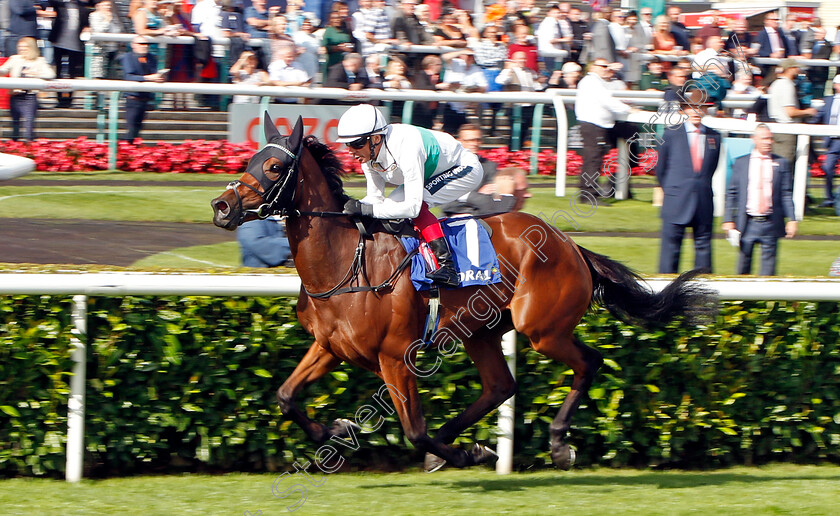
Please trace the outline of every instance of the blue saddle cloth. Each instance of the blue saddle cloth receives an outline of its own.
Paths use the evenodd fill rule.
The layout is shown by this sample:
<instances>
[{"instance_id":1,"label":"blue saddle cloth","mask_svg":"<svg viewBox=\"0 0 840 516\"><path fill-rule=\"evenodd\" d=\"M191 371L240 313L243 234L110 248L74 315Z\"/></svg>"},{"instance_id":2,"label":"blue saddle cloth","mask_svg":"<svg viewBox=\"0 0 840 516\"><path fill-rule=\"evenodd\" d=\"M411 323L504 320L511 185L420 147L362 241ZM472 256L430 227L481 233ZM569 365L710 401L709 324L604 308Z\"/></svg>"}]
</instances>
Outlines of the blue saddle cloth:
<instances>
[{"instance_id":1,"label":"blue saddle cloth","mask_svg":"<svg viewBox=\"0 0 840 516\"><path fill-rule=\"evenodd\" d=\"M441 224L444 235L447 240L452 251L459 274L462 287L493 284L502 281L497 256L489 235L484 226L471 217L456 217L442 220ZM425 277L428 269L425 259L420 252L412 256L411 269L411 280L417 290L428 290L432 282ZM406 251L410 252L418 248L419 240L415 237L400 237L401 241Z\"/></svg>"}]
</instances>

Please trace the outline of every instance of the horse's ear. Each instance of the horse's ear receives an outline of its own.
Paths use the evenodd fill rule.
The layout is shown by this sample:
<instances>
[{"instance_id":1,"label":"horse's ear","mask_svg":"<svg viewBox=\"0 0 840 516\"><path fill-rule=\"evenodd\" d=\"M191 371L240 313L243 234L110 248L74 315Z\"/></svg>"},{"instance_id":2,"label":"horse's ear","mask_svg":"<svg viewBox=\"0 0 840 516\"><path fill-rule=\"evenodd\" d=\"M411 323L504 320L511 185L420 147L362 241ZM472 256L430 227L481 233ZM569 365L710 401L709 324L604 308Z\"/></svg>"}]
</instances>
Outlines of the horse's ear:
<instances>
[{"instance_id":1,"label":"horse's ear","mask_svg":"<svg viewBox=\"0 0 840 516\"><path fill-rule=\"evenodd\" d=\"M277 139L281 138L281 136L273 121L269 115L267 110L264 115L264 131L266 142L272 142Z\"/></svg>"},{"instance_id":2,"label":"horse's ear","mask_svg":"<svg viewBox=\"0 0 840 516\"><path fill-rule=\"evenodd\" d=\"M296 122L288 141L289 141L289 146L293 149L299 148L303 138L304 125L301 116L299 116Z\"/></svg>"}]
</instances>

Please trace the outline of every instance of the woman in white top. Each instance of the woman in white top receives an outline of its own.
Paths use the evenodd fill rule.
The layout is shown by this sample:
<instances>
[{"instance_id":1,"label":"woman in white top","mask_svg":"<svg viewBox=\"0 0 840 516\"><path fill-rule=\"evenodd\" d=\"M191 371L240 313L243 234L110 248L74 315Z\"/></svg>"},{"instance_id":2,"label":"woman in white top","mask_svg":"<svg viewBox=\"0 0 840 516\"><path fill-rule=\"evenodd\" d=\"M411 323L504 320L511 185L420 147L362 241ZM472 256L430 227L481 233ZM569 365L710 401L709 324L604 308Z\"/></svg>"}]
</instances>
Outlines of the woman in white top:
<instances>
[{"instance_id":1,"label":"woman in white top","mask_svg":"<svg viewBox=\"0 0 840 516\"><path fill-rule=\"evenodd\" d=\"M229 73L233 83L253 85L257 86L267 84L269 77L266 71L258 69L258 59L256 55L253 51L244 51L234 65L230 68ZM233 103L259 103L259 97L252 95L233 95Z\"/></svg>"},{"instance_id":2,"label":"woman in white top","mask_svg":"<svg viewBox=\"0 0 840 516\"><path fill-rule=\"evenodd\" d=\"M0 75L16 78L32 78L51 79L56 76L54 69L40 55L36 40L31 37L23 37L18 40L17 47L17 54L11 56L0 68ZM12 90L10 98L10 113L12 120L12 140L18 140L20 135L20 123L23 118L25 140L34 140L34 125L38 106L36 93L26 90Z\"/></svg>"},{"instance_id":3,"label":"woman in white top","mask_svg":"<svg viewBox=\"0 0 840 516\"><path fill-rule=\"evenodd\" d=\"M315 77L319 69L319 52L322 47L320 37L313 33L313 25L311 17L305 12L300 23L299 30L294 33L293 40L299 52L297 61L304 69L309 77Z\"/></svg>"}]
</instances>

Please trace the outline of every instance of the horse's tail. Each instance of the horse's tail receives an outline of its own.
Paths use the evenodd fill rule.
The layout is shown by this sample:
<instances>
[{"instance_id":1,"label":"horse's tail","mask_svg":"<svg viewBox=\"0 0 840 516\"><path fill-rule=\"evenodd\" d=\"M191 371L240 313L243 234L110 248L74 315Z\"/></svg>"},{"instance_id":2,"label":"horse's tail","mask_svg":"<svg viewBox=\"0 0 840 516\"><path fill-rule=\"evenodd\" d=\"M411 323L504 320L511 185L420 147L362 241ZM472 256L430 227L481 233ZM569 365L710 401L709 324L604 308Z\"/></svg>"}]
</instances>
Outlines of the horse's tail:
<instances>
[{"instance_id":1,"label":"horse's tail","mask_svg":"<svg viewBox=\"0 0 840 516\"><path fill-rule=\"evenodd\" d=\"M593 295L592 302L605 307L615 316L626 322L646 326L660 325L682 315L694 319L714 313L716 302L715 296L705 287L689 281L701 273L700 269L683 273L659 293L652 292L643 282L642 278L635 272L622 264L579 246L582 254L589 267L593 281Z\"/></svg>"}]
</instances>

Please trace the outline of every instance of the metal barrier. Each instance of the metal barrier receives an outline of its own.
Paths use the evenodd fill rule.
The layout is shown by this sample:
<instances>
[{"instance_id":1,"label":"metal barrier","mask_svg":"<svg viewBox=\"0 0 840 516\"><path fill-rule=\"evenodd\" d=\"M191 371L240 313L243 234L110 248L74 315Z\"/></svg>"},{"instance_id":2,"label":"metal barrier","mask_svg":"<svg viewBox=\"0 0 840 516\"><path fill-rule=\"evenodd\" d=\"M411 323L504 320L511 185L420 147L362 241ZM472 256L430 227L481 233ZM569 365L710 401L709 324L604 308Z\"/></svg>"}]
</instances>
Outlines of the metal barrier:
<instances>
[{"instance_id":1,"label":"metal barrier","mask_svg":"<svg viewBox=\"0 0 840 516\"><path fill-rule=\"evenodd\" d=\"M766 123L773 134L782 134L797 135L796 159L792 165L794 174L793 197L796 219L801 221L804 215L809 165L808 161L810 137L840 137L840 126L833 125L790 123L792 124ZM759 122L728 118L720 118L705 116L702 120L703 125L721 132L724 137L730 133L741 134L753 134ZM712 181L714 196L715 216L723 216L727 183L727 165L726 148L724 145ZM626 198L629 182L629 163L627 145L619 145L618 171L616 175L616 198L621 199ZM674 119L647 112L630 114L626 120L647 126L672 124ZM651 132L648 128L640 132Z\"/></svg>"},{"instance_id":2,"label":"metal barrier","mask_svg":"<svg viewBox=\"0 0 840 516\"><path fill-rule=\"evenodd\" d=\"M102 127L107 126L107 139L109 145L109 168L116 168L117 158L117 133L119 101L120 92L180 93L231 95L250 95L260 97L267 101L274 97L294 97L312 99L330 99L346 101L399 100L405 101L404 121L409 123L413 101L499 103L530 103L535 104L531 134L532 148L539 148L542 135L543 113L545 103L554 105L557 118L557 163L556 168L558 179L557 195L565 195L566 143L560 135L566 135L568 128L565 113L560 104L574 105L576 90L566 89L552 89L542 92L455 93L422 90L402 91L387 91L369 89L352 92L343 89L325 88L257 86L234 84L188 83L163 83L99 80L53 80L10 78L0 78L0 88L48 91L77 91L110 92L107 121L100 121ZM616 91L616 98L638 106L661 106L663 93L659 92ZM724 102L725 107L749 107L756 101L758 95L730 95ZM537 173L537 155L531 157L531 173ZM514 124L518 125L522 111L514 109ZM98 137L98 142L106 139Z\"/></svg>"},{"instance_id":3,"label":"metal barrier","mask_svg":"<svg viewBox=\"0 0 840 516\"><path fill-rule=\"evenodd\" d=\"M73 375L68 403L68 425L66 471L66 481L77 482L82 478L84 450L84 423L87 344L86 339L87 296L163 296L167 295L240 296L277 296L296 297L300 294L301 284L298 276L275 274L196 274L101 272L97 273L0 273L0 295L73 295L74 332ZM840 279L807 280L791 279L742 278L738 279L712 279L701 282L717 292L721 300L768 300L840 302ZM514 415L514 397L499 407L497 473L506 474L512 471ZM503 336L503 349L515 378L516 333L512 331ZM671 280L660 278L652 278L647 282L655 292L663 289Z\"/></svg>"}]
</instances>

